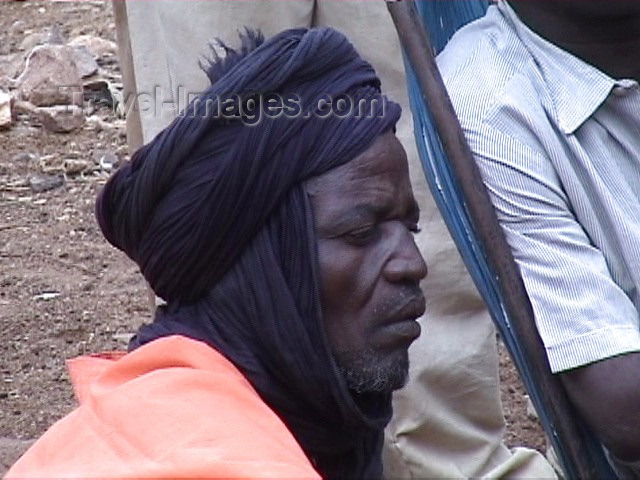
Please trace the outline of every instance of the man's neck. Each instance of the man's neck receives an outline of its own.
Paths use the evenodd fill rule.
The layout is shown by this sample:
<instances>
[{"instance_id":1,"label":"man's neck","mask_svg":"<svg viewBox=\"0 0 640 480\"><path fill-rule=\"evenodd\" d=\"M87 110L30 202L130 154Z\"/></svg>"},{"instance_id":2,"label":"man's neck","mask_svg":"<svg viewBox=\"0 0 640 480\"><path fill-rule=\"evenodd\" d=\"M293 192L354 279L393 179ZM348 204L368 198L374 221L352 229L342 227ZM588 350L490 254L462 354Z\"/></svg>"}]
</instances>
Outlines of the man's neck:
<instances>
[{"instance_id":1,"label":"man's neck","mask_svg":"<svg viewBox=\"0 0 640 480\"><path fill-rule=\"evenodd\" d=\"M612 0L509 0L510 4L524 23L541 36L551 42L578 57L616 79L629 78L640 81L640 4L640 0L635 0L633 5L628 1Z\"/></svg>"}]
</instances>

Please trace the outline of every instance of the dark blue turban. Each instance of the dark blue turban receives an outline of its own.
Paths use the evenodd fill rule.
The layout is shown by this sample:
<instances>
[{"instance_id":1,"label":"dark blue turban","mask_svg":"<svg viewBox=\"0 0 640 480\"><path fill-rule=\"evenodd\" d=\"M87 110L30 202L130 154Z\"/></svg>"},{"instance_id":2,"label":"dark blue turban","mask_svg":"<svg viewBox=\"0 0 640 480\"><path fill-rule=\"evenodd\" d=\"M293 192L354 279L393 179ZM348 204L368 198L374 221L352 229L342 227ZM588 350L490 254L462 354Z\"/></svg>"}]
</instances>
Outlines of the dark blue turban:
<instances>
[{"instance_id":1,"label":"dark blue turban","mask_svg":"<svg viewBox=\"0 0 640 480\"><path fill-rule=\"evenodd\" d=\"M335 365L323 327L313 213L303 182L347 162L366 150L378 136L394 127L401 113L398 105L380 97L380 83L372 67L360 57L344 36L333 29L289 29L264 42L255 34L247 31L240 51L227 50L227 58L214 60L208 72L212 85L173 122L110 179L97 201L97 219L106 238L134 260L156 293L169 303L158 311L152 324L143 326L131 343L132 349L161 336L179 334L202 340L226 356L244 373L268 405L280 415L324 478L380 478L383 429L391 417L390 395L357 394L348 390ZM273 118L266 115L258 100L268 94L299 100L299 111ZM367 108L347 114L324 114L317 99L337 98L341 94ZM257 104L261 119L229 118ZM242 100L223 115L215 114L230 95Z\"/></svg>"}]
</instances>

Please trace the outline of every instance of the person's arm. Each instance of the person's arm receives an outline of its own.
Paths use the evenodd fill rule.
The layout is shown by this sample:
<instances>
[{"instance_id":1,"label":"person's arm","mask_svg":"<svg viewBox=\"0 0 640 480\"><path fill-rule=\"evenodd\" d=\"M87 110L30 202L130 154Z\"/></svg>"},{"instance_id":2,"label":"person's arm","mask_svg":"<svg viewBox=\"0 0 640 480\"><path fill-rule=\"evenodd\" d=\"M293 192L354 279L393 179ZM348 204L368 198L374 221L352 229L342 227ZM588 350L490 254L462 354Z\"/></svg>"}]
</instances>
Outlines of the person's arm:
<instances>
[{"instance_id":1,"label":"person's arm","mask_svg":"<svg viewBox=\"0 0 640 480\"><path fill-rule=\"evenodd\" d=\"M546 347L552 370L560 374L570 399L610 452L621 461L640 461L640 352L640 332L638 325L638 313L629 297L612 278L611 266L598 246L593 243L592 236L579 221L554 166L543 153L528 145L523 145L495 130L475 132L477 143L472 145L502 226L520 269L533 306L537 325Z\"/></svg>"},{"instance_id":2,"label":"person's arm","mask_svg":"<svg viewBox=\"0 0 640 480\"><path fill-rule=\"evenodd\" d=\"M561 378L571 400L610 452L619 460L630 462L640 461L640 352L625 354L562 373Z\"/></svg>"}]
</instances>

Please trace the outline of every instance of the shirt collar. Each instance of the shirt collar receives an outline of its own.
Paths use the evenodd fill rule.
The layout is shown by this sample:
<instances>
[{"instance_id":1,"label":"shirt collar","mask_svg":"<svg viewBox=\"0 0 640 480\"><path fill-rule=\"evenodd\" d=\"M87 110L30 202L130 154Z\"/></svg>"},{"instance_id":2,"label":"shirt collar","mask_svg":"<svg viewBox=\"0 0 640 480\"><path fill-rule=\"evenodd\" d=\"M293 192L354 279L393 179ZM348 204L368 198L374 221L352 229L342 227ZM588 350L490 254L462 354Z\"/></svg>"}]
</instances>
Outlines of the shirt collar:
<instances>
[{"instance_id":1,"label":"shirt collar","mask_svg":"<svg viewBox=\"0 0 640 480\"><path fill-rule=\"evenodd\" d=\"M498 7L502 14L513 27L517 36L526 47L541 72L543 79L555 108L558 124L565 134L572 134L604 103L614 87L628 88L630 80L617 81L591 65L547 41L528 28L518 17L506 1L500 0Z\"/></svg>"}]
</instances>

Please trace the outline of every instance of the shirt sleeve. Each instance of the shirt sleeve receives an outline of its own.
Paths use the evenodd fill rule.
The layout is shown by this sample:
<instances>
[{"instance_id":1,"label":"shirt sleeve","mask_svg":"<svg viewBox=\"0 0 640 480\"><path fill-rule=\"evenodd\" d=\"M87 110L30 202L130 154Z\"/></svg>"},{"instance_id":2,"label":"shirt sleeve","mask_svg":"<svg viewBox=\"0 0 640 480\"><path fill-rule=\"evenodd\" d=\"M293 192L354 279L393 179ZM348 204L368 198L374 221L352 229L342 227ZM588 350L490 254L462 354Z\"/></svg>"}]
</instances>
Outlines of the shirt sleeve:
<instances>
[{"instance_id":1,"label":"shirt sleeve","mask_svg":"<svg viewBox=\"0 0 640 480\"><path fill-rule=\"evenodd\" d=\"M593 245L588 235L577 220L552 162L536 146L537 141L528 144L486 124L466 133L496 210L497 215L521 272L533 309L538 330L545 346L552 371L559 372L624 353L640 350L640 337L637 312L629 297L613 280L603 253Z\"/></svg>"}]
</instances>

